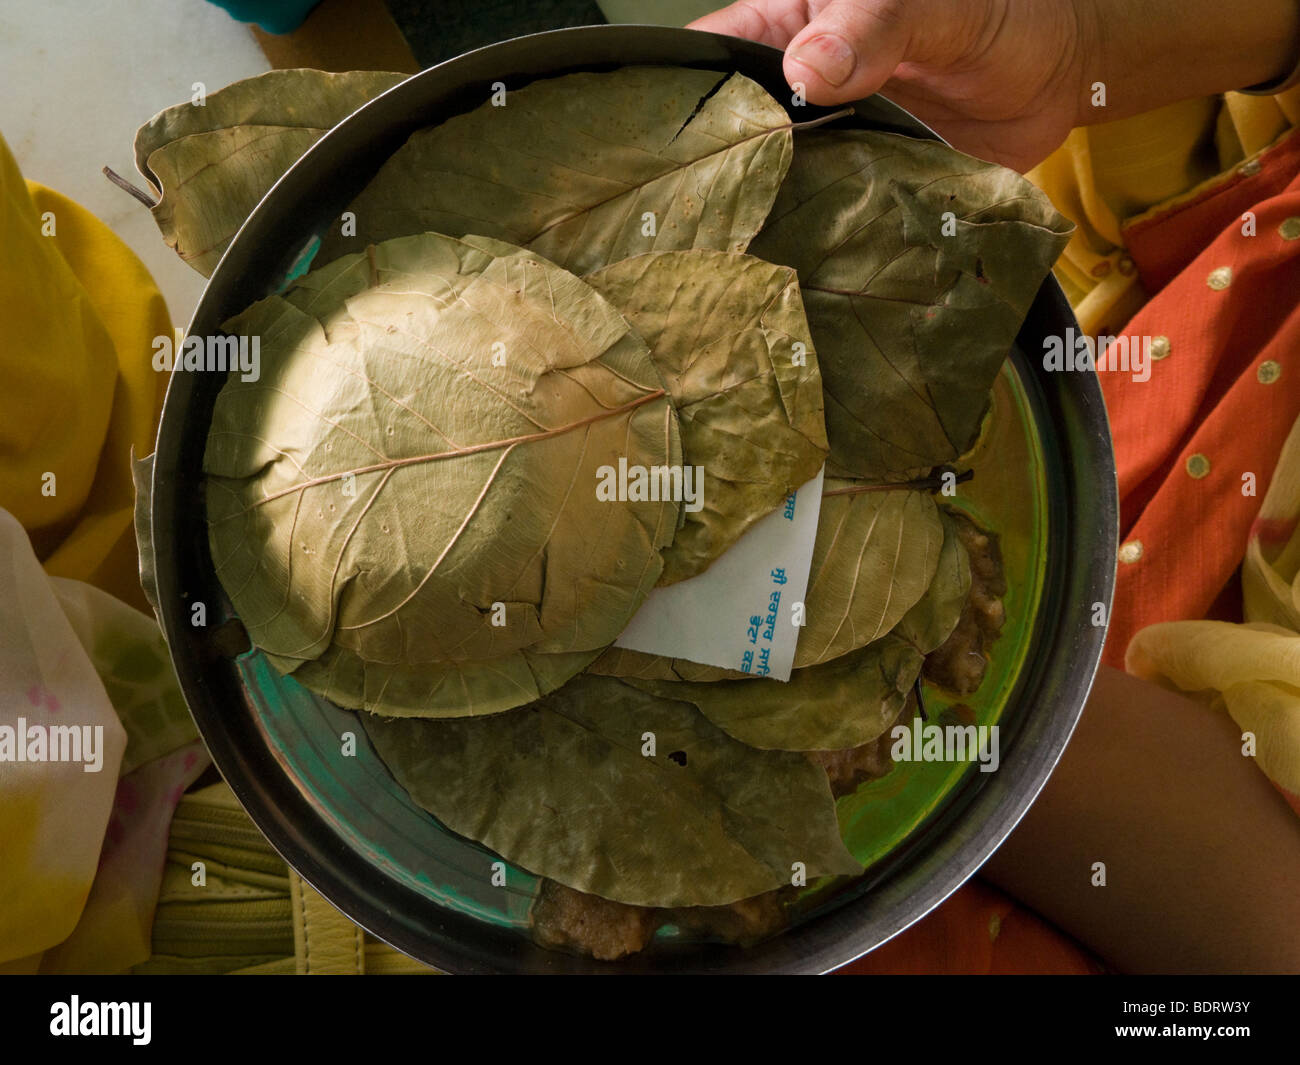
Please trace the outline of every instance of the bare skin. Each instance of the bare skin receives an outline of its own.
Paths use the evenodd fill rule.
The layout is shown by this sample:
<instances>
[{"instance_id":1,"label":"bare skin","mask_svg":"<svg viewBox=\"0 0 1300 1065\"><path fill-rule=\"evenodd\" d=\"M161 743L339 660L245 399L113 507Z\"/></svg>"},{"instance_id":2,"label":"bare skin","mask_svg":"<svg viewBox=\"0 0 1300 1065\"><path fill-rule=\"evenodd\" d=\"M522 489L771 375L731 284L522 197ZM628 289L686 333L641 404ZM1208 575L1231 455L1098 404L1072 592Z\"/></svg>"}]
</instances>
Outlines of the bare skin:
<instances>
[{"instance_id":1,"label":"bare skin","mask_svg":"<svg viewBox=\"0 0 1300 1065\"><path fill-rule=\"evenodd\" d=\"M1300 820L1249 758L1241 756L1241 735L1225 713L1104 667L1064 759L1021 824L982 873L1066 929L1119 969L1136 972L1300 972ZM1046 158L1073 127L1122 118L1183 100L1267 82L1289 73L1300 54L1300 5L1293 0L1253 0L1245 5L1203 0L744 0L694 22L692 27L755 39L786 49L785 74L815 104L847 103L879 90L920 117L961 150L1023 170ZM1093 862L1106 862L1107 886L1093 887ZM1105 84L1106 106L1094 106L1097 82Z\"/></svg>"},{"instance_id":2,"label":"bare skin","mask_svg":"<svg viewBox=\"0 0 1300 1065\"><path fill-rule=\"evenodd\" d=\"M1102 668L1075 734L1046 787L1015 831L984 867L981 874L1048 917L1122 971L1195 973L1300 972L1300 819L1242 750L1241 732L1226 713L1108 667ZM1094 886L1094 862L1105 862L1106 886Z\"/></svg>"},{"instance_id":3,"label":"bare skin","mask_svg":"<svg viewBox=\"0 0 1300 1065\"><path fill-rule=\"evenodd\" d=\"M1025 171L1061 144L1072 127L1129 116L1173 102L1265 82L1289 71L1300 53L1300 7L1292 0L1253 0L1248 4L1226 4L1219 0L743 0L691 23L693 28L755 39L786 50L786 80L803 84L806 98L814 104L843 103L880 91L925 121L955 146L971 154ZM1106 106L1095 106L1097 83L1105 84Z\"/></svg>"}]
</instances>

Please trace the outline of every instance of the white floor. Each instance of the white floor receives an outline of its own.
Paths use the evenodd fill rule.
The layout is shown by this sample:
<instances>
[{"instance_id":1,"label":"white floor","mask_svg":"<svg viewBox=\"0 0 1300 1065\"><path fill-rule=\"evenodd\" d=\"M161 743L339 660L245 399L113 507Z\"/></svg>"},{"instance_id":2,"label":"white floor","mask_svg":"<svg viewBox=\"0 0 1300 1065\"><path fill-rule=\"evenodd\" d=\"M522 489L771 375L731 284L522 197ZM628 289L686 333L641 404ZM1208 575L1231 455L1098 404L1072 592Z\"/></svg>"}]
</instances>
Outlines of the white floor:
<instances>
[{"instance_id":1,"label":"white floor","mask_svg":"<svg viewBox=\"0 0 1300 1065\"><path fill-rule=\"evenodd\" d=\"M141 187L145 184L134 168L132 145L135 129L165 107L190 99L193 82L203 82L208 92L270 68L248 28L205 0L4 0L0 5L0 131L25 175L77 200L107 223L140 256L159 283L175 323L187 324L206 281L165 246L147 208L109 182L100 171L106 164Z\"/></svg>"}]
</instances>

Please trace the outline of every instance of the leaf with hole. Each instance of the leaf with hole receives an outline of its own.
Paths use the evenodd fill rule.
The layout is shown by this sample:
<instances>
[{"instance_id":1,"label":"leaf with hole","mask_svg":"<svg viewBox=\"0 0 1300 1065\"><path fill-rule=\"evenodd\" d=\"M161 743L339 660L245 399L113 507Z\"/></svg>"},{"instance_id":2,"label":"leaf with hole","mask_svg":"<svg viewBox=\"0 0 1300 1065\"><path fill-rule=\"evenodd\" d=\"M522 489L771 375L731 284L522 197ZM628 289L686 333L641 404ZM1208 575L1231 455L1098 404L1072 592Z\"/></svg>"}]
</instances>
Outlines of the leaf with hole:
<instances>
[{"instance_id":1,"label":"leaf with hole","mask_svg":"<svg viewBox=\"0 0 1300 1065\"><path fill-rule=\"evenodd\" d=\"M413 799L449 829L480 842L530 872L618 902L648 906L718 906L790 884L792 863L803 862L809 877L860 874L861 867L842 844L827 773L801 753L758 750L734 740L687 703L658 698L614 679L583 675L530 707L485 718L442 721L366 717L365 727L381 758ZM644 754L647 733L654 733L654 754Z\"/></svg>"}]
</instances>

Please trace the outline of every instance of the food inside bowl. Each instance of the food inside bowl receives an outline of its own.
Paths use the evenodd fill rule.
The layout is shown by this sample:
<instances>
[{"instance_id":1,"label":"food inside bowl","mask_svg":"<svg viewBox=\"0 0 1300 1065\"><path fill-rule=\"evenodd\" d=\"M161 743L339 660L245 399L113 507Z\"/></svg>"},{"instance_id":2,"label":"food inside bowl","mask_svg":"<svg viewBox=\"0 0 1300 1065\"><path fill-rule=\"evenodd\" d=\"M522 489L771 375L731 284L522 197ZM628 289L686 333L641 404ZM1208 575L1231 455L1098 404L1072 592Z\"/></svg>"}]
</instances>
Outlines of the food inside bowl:
<instances>
[{"instance_id":1,"label":"food inside bowl","mask_svg":"<svg viewBox=\"0 0 1300 1065\"><path fill-rule=\"evenodd\" d=\"M960 693L977 688L1002 616L997 535L962 512L958 495L997 373L1070 227L1021 176L928 141L796 120L756 83L735 72L630 66L495 89L479 108L414 134L385 164L323 243L310 273L225 323L228 333L259 339L261 376L232 375L216 401L204 459L210 546L219 579L252 641L278 670L360 716L377 751L411 797L446 826L545 880L532 912L538 942L612 959L643 949L659 928L746 944L777 931L803 886L863 871L842 840L834 800L890 770L891 728L925 712L922 679ZM800 626L790 680L612 646L653 588L695 578L825 468L807 595L756 626L756 651L771 624ZM500 862L483 862L485 882L501 875Z\"/></svg>"}]
</instances>

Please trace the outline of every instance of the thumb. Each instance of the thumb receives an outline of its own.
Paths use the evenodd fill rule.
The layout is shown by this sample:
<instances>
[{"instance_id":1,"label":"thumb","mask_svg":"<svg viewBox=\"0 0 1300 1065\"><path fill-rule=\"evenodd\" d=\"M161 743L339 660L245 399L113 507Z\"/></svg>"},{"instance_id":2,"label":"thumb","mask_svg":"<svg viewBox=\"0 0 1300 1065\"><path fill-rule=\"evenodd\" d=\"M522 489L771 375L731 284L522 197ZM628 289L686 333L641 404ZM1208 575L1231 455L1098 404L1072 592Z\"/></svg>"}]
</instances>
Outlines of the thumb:
<instances>
[{"instance_id":1,"label":"thumb","mask_svg":"<svg viewBox=\"0 0 1300 1065\"><path fill-rule=\"evenodd\" d=\"M907 56L913 35L913 16L917 6L896 0L832 0L789 42L784 61L784 73L791 87L803 82L805 98L812 104L828 105L852 101L870 95L881 88Z\"/></svg>"}]
</instances>

